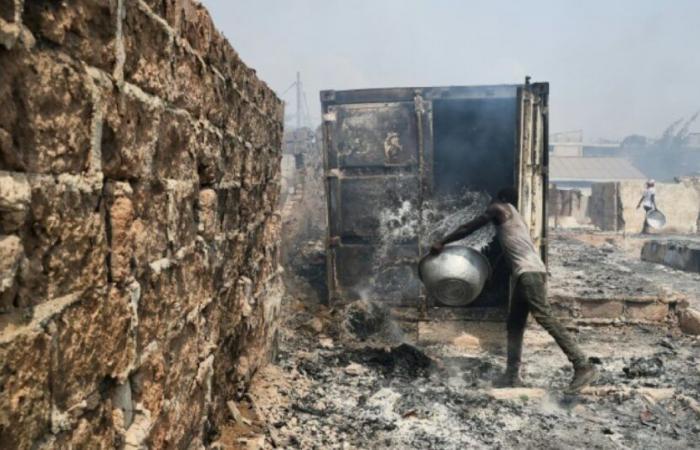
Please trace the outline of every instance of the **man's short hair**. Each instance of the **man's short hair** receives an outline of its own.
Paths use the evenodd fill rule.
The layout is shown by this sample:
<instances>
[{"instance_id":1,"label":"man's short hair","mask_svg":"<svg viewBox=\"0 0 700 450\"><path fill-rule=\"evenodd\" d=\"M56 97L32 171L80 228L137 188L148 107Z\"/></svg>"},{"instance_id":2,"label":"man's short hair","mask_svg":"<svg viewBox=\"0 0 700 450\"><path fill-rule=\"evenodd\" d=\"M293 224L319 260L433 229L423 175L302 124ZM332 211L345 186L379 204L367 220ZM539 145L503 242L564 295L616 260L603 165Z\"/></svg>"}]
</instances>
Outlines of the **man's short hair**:
<instances>
[{"instance_id":1,"label":"man's short hair","mask_svg":"<svg viewBox=\"0 0 700 450\"><path fill-rule=\"evenodd\" d=\"M512 204L513 206L517 206L518 199L518 195L517 190L513 187L506 187L499 190L496 197L499 201Z\"/></svg>"}]
</instances>

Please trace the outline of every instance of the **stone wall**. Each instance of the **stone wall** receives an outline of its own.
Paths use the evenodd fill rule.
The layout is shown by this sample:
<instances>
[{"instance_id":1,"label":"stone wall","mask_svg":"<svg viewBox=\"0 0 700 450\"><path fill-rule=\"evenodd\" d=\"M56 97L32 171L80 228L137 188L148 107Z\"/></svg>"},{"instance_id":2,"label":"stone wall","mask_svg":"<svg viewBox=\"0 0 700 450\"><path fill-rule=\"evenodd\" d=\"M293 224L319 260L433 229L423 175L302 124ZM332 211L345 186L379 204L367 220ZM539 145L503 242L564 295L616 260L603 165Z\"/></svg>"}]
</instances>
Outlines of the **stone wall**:
<instances>
[{"instance_id":1,"label":"stone wall","mask_svg":"<svg viewBox=\"0 0 700 450\"><path fill-rule=\"evenodd\" d=\"M589 209L592 222L601 229L613 231L623 231L629 233L641 233L644 219L644 212L643 208L637 209L637 205L644 190L644 185L637 182L616 182L614 183L595 183L592 188L592 193ZM691 179L684 179L677 183L656 183L656 202L659 209L665 214L667 221L664 231L679 233L696 233L698 229L698 219L700 215L700 185Z\"/></svg>"},{"instance_id":2,"label":"stone wall","mask_svg":"<svg viewBox=\"0 0 700 450\"><path fill-rule=\"evenodd\" d=\"M272 91L243 62L215 27L206 10L194 0L0 0L0 329L0 448L196 448L215 436L217 428L226 418L225 402L240 396L255 369L266 359L275 336L275 317L281 296L278 265L279 217L275 209L278 200L283 107Z\"/></svg>"}]
</instances>

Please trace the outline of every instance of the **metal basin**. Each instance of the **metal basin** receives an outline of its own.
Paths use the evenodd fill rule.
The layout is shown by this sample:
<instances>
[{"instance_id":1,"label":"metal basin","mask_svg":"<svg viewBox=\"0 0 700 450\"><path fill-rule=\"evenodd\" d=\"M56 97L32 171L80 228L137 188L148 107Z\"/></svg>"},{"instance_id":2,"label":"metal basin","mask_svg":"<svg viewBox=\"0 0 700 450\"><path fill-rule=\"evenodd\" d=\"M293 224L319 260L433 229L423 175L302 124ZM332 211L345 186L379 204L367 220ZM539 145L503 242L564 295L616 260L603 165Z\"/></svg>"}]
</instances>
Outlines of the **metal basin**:
<instances>
[{"instance_id":1,"label":"metal basin","mask_svg":"<svg viewBox=\"0 0 700 450\"><path fill-rule=\"evenodd\" d=\"M650 226L656 229L661 229L665 225L666 221L666 217L661 211L657 210L651 210L646 213L646 220L649 225Z\"/></svg>"},{"instance_id":2,"label":"metal basin","mask_svg":"<svg viewBox=\"0 0 700 450\"><path fill-rule=\"evenodd\" d=\"M481 292L490 274L490 265L486 257L473 248L461 245L447 245L439 255L428 255L419 262L419 275L428 292L443 305L452 306L462 306L467 305L476 299Z\"/></svg>"}]
</instances>

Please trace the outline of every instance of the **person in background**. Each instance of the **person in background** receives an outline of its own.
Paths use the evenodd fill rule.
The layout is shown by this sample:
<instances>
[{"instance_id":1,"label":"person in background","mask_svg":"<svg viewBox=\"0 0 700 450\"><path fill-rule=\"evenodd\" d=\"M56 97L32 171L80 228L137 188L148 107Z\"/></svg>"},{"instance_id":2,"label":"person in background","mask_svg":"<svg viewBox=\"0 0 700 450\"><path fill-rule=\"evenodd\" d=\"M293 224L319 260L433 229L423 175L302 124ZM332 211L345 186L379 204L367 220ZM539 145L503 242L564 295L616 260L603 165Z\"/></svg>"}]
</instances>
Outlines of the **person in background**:
<instances>
[{"instance_id":1,"label":"person in background","mask_svg":"<svg viewBox=\"0 0 700 450\"><path fill-rule=\"evenodd\" d=\"M557 318L553 315L546 293L546 268L530 235L529 229L515 206L517 202L517 192L513 187L501 189L483 214L475 219L463 225L440 241L433 244L431 248L431 254L439 254L446 244L463 239L490 222L495 224L498 238L511 267L512 277L515 283L507 325L507 366L505 372L497 384L501 386L521 386L520 371L523 340L528 314L531 312L538 323L551 335L572 364L574 369L574 375L567 391L573 394L596 379L597 372L571 336Z\"/></svg>"},{"instance_id":2,"label":"person in background","mask_svg":"<svg viewBox=\"0 0 700 450\"><path fill-rule=\"evenodd\" d=\"M658 209L655 202L655 180L651 179L646 182L646 188L641 197L636 208L639 209L641 205L645 211L644 224L643 222L642 234L649 234L649 225L647 219L647 212Z\"/></svg>"}]
</instances>

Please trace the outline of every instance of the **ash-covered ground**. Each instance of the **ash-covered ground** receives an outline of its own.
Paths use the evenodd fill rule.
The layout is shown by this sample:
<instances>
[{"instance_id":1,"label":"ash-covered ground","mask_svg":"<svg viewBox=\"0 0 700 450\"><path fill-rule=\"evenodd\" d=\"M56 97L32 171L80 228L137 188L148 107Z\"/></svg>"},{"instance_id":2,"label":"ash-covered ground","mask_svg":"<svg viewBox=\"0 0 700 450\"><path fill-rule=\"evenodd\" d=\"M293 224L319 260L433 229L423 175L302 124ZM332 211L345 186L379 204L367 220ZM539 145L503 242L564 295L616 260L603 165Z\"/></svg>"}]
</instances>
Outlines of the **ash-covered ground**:
<instances>
[{"instance_id":1,"label":"ash-covered ground","mask_svg":"<svg viewBox=\"0 0 700 450\"><path fill-rule=\"evenodd\" d=\"M700 339L684 335L672 325L646 326L580 327L572 331L600 370L600 380L577 396L562 393L571 376L570 366L552 339L534 323L527 329L524 356L524 379L527 389L494 389L491 383L505 366L505 325L461 322L417 325L418 338L390 320L388 313L374 304L362 302L334 310L318 304L317 291L308 285L304 277L290 275L286 318L276 362L259 373L242 407L251 411L251 425L238 428L233 448L382 449L533 448L694 448L700 440ZM637 269L632 251L603 237L557 236L551 241L552 284L562 286L578 278L571 274L600 263L605 267L584 273L580 289L602 289L604 294L629 289L629 293L657 289L657 281Z\"/></svg>"},{"instance_id":2,"label":"ash-covered ground","mask_svg":"<svg viewBox=\"0 0 700 450\"><path fill-rule=\"evenodd\" d=\"M615 297L620 298L639 296L659 296L669 299L683 299L689 302L691 306L700 307L700 274L674 269L670 267L640 260L641 250L646 240L655 239L655 236L624 236L616 233L583 231L557 231L549 238L549 289L550 295L563 294L585 298Z\"/></svg>"}]
</instances>

